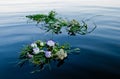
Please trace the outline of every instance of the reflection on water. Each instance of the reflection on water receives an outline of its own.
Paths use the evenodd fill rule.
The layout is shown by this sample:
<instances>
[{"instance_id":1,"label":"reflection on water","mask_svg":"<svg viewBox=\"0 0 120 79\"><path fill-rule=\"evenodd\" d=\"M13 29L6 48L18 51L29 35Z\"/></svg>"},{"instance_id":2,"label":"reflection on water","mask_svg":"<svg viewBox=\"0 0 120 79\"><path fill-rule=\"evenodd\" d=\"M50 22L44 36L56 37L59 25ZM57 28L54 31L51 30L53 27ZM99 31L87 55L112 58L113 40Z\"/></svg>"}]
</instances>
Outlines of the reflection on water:
<instances>
[{"instance_id":1,"label":"reflection on water","mask_svg":"<svg viewBox=\"0 0 120 79\"><path fill-rule=\"evenodd\" d=\"M120 30L120 19L119 21L120 15L120 5L119 7L120 1L116 0L100 0L97 1L93 0L89 1L87 0L64 1L62 0L60 1L54 0L46 2L44 0L43 2L39 1L33 1L33 5L32 3L25 0L25 3L19 3L19 1L16 5L14 2L5 3L6 0L4 1L0 1L0 55L1 53L0 62L0 79L44 79L63 79L67 78L71 79L75 78L80 79L98 79L105 78L104 76L113 78L114 79L119 79L120 77L120 45L120 36L119 38ZM91 33L87 35L83 36L78 35L78 36L69 38L65 35L54 36L54 40L59 42L62 43L66 42L66 41L71 43L72 47L77 47L81 48L81 54L79 55L71 55L65 62L61 67L57 68L54 64L58 64L53 62L51 65L52 65L52 71L48 71L48 69L47 68L39 73L33 74L28 73L33 70L32 69L30 65L29 66L25 66L20 69L17 65L16 67L17 58L19 55L18 51L19 52L23 46L24 45L28 44L38 39L44 40L50 38L50 37L49 33L45 34L43 33L45 32L35 27L35 23L27 24L26 21L27 21L25 17L24 16L32 14L41 13L39 12L46 13L54 8L59 14L59 15L70 19L75 18L80 21L85 18L88 18L92 16L99 15L101 15L92 19L91 20L91 21L96 23L97 24L97 28ZM90 29L91 27L92 29L92 24L90 23L91 25ZM89 4L87 4L87 1L88 1ZM95 1L96 3L93 2Z\"/></svg>"}]
</instances>

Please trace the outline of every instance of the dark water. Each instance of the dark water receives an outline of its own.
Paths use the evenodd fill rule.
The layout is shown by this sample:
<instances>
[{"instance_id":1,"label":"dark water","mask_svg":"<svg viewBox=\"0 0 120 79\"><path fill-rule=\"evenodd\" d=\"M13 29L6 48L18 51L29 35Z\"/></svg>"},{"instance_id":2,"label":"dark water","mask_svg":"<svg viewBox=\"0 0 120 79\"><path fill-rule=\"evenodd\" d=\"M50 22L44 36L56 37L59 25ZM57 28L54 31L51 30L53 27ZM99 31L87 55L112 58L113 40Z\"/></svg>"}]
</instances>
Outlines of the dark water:
<instances>
[{"instance_id":1,"label":"dark water","mask_svg":"<svg viewBox=\"0 0 120 79\"><path fill-rule=\"evenodd\" d=\"M83 2L82 1L74 2L70 1L72 2L66 1L61 2L57 1L51 2L38 3L28 4L6 4L0 5L1 9L0 18L0 79L105 79L103 78L108 79L106 78L113 79L120 79L120 6L117 5L115 6L111 4L113 0L109 0L112 1L102 5L101 4L97 5L94 5L97 3L92 2L89 4L82 4ZM89 21L88 25L89 23L89 28L90 30L93 26L91 22L93 22L97 23L97 28L91 33L87 35L80 35L73 37L71 37L68 39L67 35L63 34L58 36L54 36L54 40L60 42L60 43L69 42L72 46L73 47L78 47L81 49L81 53L78 55L70 55L69 57L61 67L56 67L56 63L52 63L52 70L50 71L46 68L42 71L38 73L34 74L28 73L33 70L33 68L29 66L24 66L23 68L19 68L17 65L19 53L23 46L32 42L39 39L43 40L50 39L51 37L49 33L45 34L44 31L41 30L36 27L34 23L27 24L27 20L24 16L31 14L40 13L38 12L46 13L51 10L56 10L58 13L58 15L71 19L74 18L80 21L81 20L85 18L89 18L93 16L97 16L93 18L92 18L90 23ZM7 6L7 10L2 10L2 7L6 9ZM118 2L120 1L116 1L116 5Z\"/></svg>"}]
</instances>

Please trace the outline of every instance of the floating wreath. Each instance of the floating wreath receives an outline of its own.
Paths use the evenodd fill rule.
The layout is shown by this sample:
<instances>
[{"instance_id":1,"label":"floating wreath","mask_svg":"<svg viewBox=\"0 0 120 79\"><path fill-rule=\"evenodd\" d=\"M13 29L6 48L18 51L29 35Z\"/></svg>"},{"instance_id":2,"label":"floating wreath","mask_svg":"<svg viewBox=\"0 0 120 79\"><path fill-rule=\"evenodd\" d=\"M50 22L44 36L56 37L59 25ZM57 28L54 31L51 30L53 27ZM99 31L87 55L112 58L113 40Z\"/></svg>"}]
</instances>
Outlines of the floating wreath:
<instances>
[{"instance_id":1,"label":"floating wreath","mask_svg":"<svg viewBox=\"0 0 120 79\"><path fill-rule=\"evenodd\" d=\"M40 69L44 68L44 65L49 64L50 64L51 61L53 61L57 60L59 62L63 61L66 57L67 59L68 54L70 54L70 52L77 51L79 51L79 48L72 50L70 48L69 44L60 45L56 42L52 41L54 40L49 40L46 42L40 41L42 40L38 40L36 41L31 44L26 46L21 52L20 56L21 62L19 62L20 67L21 66L26 62L28 61L33 64L37 66L39 66Z\"/></svg>"},{"instance_id":2,"label":"floating wreath","mask_svg":"<svg viewBox=\"0 0 120 79\"><path fill-rule=\"evenodd\" d=\"M64 19L60 17L55 16L58 14L54 11L51 11L47 14L41 14L31 15L25 16L28 18L33 21L37 22L37 25L40 24L40 27L38 27L44 30L46 30L46 32L49 32L50 31L55 34L59 34L62 33L62 29L66 29L66 31L70 36L72 35L76 36L74 35L79 34L84 35L89 33L93 31L96 27L97 26L93 23L95 27L90 31L88 31L88 26L85 21L82 20L81 23L74 19L73 19L70 21L66 19Z\"/></svg>"}]
</instances>

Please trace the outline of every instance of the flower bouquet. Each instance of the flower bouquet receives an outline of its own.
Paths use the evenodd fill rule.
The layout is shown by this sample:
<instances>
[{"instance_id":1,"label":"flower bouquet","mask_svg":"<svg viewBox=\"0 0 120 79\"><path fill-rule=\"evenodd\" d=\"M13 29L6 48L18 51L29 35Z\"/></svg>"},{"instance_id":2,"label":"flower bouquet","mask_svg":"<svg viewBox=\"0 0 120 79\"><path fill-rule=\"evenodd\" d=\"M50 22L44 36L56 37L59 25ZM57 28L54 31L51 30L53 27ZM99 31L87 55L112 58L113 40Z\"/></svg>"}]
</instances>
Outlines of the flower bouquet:
<instances>
[{"instance_id":1,"label":"flower bouquet","mask_svg":"<svg viewBox=\"0 0 120 79\"><path fill-rule=\"evenodd\" d=\"M38 40L32 43L33 44L28 45L21 51L20 56L21 62L18 64L21 66L27 61L28 61L34 65L39 66L41 69L44 68L44 65L49 64L50 64L51 61L57 60L58 62L62 61L67 58L68 54L73 51L79 51L79 49L77 49L71 50L69 44L60 45L56 42L52 41L54 40L49 40L46 42L40 41L42 40Z\"/></svg>"}]
</instances>

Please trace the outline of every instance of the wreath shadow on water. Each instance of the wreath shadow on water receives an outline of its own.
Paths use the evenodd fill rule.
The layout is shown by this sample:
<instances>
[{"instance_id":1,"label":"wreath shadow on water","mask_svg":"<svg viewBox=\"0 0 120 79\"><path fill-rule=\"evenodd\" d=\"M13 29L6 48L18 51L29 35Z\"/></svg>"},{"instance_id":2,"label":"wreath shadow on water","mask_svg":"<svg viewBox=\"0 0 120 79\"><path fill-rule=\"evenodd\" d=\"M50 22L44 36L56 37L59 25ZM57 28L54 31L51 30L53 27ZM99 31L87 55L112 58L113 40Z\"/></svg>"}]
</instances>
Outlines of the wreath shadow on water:
<instances>
[{"instance_id":1,"label":"wreath shadow on water","mask_svg":"<svg viewBox=\"0 0 120 79\"><path fill-rule=\"evenodd\" d=\"M45 31L46 32L51 32L52 34L52 39L46 41L40 40L38 40L28 45L27 45L21 50L19 60L20 58L19 66L21 67L27 62L28 62L38 69L31 72L34 73L43 70L45 66L48 66L50 70L51 69L50 64L53 61L58 62L57 67L60 67L63 63L64 65L64 60L67 59L70 54L78 54L80 52L80 48L72 48L72 46L68 43L66 43L62 44L62 45L57 42L53 41L53 36L54 34L58 35L64 33L63 30L68 34L68 36L85 35L90 33L95 30L95 29L97 26L93 21L94 28L90 31L88 31L88 25L85 20L83 20L80 22L74 19L70 20L65 19L61 17L57 17L56 15L58 14L54 11L51 11L47 14L41 14L29 15L25 17L29 19L29 21L33 21L36 22L36 26L41 29Z\"/></svg>"}]
</instances>

